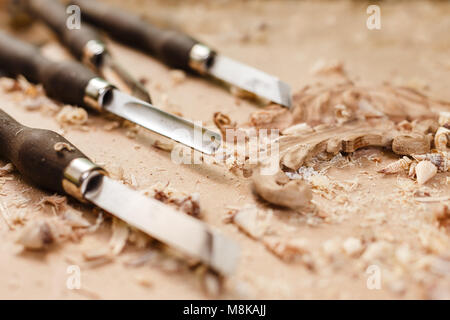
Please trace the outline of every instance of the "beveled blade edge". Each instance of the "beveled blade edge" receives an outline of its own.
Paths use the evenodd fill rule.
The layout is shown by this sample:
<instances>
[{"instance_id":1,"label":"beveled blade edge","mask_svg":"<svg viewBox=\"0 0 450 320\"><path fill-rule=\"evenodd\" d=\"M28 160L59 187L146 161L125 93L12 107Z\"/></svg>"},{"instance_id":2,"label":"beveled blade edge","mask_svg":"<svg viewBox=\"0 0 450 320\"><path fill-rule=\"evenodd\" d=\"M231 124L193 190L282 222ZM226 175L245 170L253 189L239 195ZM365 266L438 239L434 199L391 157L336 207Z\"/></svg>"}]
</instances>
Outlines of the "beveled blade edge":
<instances>
[{"instance_id":1,"label":"beveled blade edge","mask_svg":"<svg viewBox=\"0 0 450 320\"><path fill-rule=\"evenodd\" d=\"M237 244L210 228L204 223L154 199L145 196L106 176L102 176L101 180L94 188L90 188L84 195L87 200L136 228L146 233L152 237L206 263L218 272L225 274L231 274L235 269L239 254L239 248Z\"/></svg>"},{"instance_id":2,"label":"beveled blade edge","mask_svg":"<svg viewBox=\"0 0 450 320\"><path fill-rule=\"evenodd\" d=\"M277 78L257 69L244 64L224 56L218 54L214 56L214 60L212 65L208 70L209 74L221 80L262 97L289 108L291 107L291 91L290 86L286 83L281 81Z\"/></svg>"},{"instance_id":3,"label":"beveled blade edge","mask_svg":"<svg viewBox=\"0 0 450 320\"><path fill-rule=\"evenodd\" d=\"M103 101L103 108L108 111L150 130L188 146L206 154L214 154L220 146L222 142L221 134L197 125L192 122L159 109L148 103L115 89L110 92L111 96Z\"/></svg>"}]
</instances>

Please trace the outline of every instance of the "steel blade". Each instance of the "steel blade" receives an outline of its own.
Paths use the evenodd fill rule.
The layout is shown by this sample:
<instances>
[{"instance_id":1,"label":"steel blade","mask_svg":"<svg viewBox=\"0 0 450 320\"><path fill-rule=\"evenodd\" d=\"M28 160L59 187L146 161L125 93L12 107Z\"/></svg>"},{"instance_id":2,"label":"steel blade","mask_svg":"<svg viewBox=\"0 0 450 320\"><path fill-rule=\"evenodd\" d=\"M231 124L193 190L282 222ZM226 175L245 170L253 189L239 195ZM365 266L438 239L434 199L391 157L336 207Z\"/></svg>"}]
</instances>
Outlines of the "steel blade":
<instances>
[{"instance_id":1,"label":"steel blade","mask_svg":"<svg viewBox=\"0 0 450 320\"><path fill-rule=\"evenodd\" d=\"M211 75L221 80L234 85L257 95L265 98L289 108L291 107L291 90L289 85L270 75L254 68L231 59L220 55L215 55L213 65L207 70Z\"/></svg>"},{"instance_id":2,"label":"steel blade","mask_svg":"<svg viewBox=\"0 0 450 320\"><path fill-rule=\"evenodd\" d=\"M185 119L163 111L141 100L135 98L118 90L114 89L110 91L109 96L104 98L102 103L103 108L108 111L150 130L193 148L206 154L212 154L221 146L221 135Z\"/></svg>"},{"instance_id":3,"label":"steel blade","mask_svg":"<svg viewBox=\"0 0 450 320\"><path fill-rule=\"evenodd\" d=\"M148 103L152 103L151 98L148 92L140 82L129 74L126 70L119 65L110 55L107 54L103 56L103 60L99 68L99 73L107 80L111 82L123 91L128 92L132 95Z\"/></svg>"},{"instance_id":4,"label":"steel blade","mask_svg":"<svg viewBox=\"0 0 450 320\"><path fill-rule=\"evenodd\" d=\"M100 176L98 181L84 194L85 199L116 216L132 226L146 233L152 237L185 253L200 260L217 271L226 274L232 273L236 266L240 250L236 244L219 233L211 229L204 223L184 213L180 212L169 206L129 188L120 183L105 176Z\"/></svg>"}]
</instances>

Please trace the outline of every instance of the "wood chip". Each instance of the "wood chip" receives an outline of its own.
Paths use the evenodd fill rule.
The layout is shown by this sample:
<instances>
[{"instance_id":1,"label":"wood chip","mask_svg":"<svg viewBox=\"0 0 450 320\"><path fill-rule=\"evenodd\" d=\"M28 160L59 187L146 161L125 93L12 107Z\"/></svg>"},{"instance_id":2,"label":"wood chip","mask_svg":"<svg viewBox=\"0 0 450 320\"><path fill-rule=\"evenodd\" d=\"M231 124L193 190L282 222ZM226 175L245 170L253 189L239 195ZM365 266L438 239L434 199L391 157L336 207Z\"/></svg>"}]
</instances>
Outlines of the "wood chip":
<instances>
[{"instance_id":1,"label":"wood chip","mask_svg":"<svg viewBox=\"0 0 450 320\"><path fill-rule=\"evenodd\" d=\"M64 150L68 150L66 151L72 152L76 150L74 147L67 143L63 142L59 142L54 145L54 150L58 152L62 152Z\"/></svg>"},{"instance_id":2,"label":"wood chip","mask_svg":"<svg viewBox=\"0 0 450 320\"><path fill-rule=\"evenodd\" d=\"M13 172L15 169L14 165L11 163L7 163L5 166L1 167L0 168L0 177L6 176L7 175Z\"/></svg>"},{"instance_id":3,"label":"wood chip","mask_svg":"<svg viewBox=\"0 0 450 320\"><path fill-rule=\"evenodd\" d=\"M41 250L46 248L55 241L55 237L49 222L45 221L33 221L22 229L16 242L22 245L25 249L34 250Z\"/></svg>"},{"instance_id":4,"label":"wood chip","mask_svg":"<svg viewBox=\"0 0 450 320\"><path fill-rule=\"evenodd\" d=\"M129 229L128 225L124 222L116 218L113 218L112 229L112 235L110 239L109 244L111 251L113 255L117 255L121 253L125 246L127 242L129 235Z\"/></svg>"}]
</instances>

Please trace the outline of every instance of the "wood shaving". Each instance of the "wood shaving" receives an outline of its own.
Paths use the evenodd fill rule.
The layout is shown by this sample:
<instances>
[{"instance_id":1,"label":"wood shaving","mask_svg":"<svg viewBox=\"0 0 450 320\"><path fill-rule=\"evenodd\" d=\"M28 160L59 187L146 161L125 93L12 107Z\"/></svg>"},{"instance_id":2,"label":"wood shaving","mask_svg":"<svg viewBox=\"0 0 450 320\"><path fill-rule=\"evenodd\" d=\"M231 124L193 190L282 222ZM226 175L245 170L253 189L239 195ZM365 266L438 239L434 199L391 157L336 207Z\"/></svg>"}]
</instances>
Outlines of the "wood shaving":
<instances>
[{"instance_id":1,"label":"wood shaving","mask_svg":"<svg viewBox=\"0 0 450 320\"><path fill-rule=\"evenodd\" d=\"M174 142L167 139L164 140L156 139L153 144L154 147L161 150L166 151L171 151L173 150L175 146Z\"/></svg>"},{"instance_id":2,"label":"wood shaving","mask_svg":"<svg viewBox=\"0 0 450 320\"><path fill-rule=\"evenodd\" d=\"M153 286L153 282L152 281L149 277L142 274L135 274L134 277L135 281L140 285L147 288L151 288Z\"/></svg>"},{"instance_id":3,"label":"wood shaving","mask_svg":"<svg viewBox=\"0 0 450 320\"><path fill-rule=\"evenodd\" d=\"M53 206L57 213L61 212L65 210L66 210L67 202L67 197L65 196L60 196L55 194L55 195L43 197L38 203L37 205L42 208L44 208L46 204L47 205Z\"/></svg>"},{"instance_id":4,"label":"wood shaving","mask_svg":"<svg viewBox=\"0 0 450 320\"><path fill-rule=\"evenodd\" d=\"M343 75L345 74L344 67L343 63L339 61L328 61L321 59L314 64L310 71L312 74L317 75L323 75L332 74L337 73L335 74Z\"/></svg>"},{"instance_id":5,"label":"wood shaving","mask_svg":"<svg viewBox=\"0 0 450 320\"><path fill-rule=\"evenodd\" d=\"M12 230L14 229L12 221L12 219L11 215L7 206L0 202L0 212L5 222L10 230Z\"/></svg>"},{"instance_id":6,"label":"wood shaving","mask_svg":"<svg viewBox=\"0 0 450 320\"><path fill-rule=\"evenodd\" d=\"M443 111L439 113L439 117L438 121L439 125L447 128L450 124L450 111Z\"/></svg>"},{"instance_id":7,"label":"wood shaving","mask_svg":"<svg viewBox=\"0 0 450 320\"><path fill-rule=\"evenodd\" d=\"M201 210L200 203L199 194L195 193L188 195L184 193L172 188L168 185L163 185L158 183L143 191L145 195L153 197L157 200L162 202L173 206L187 214L196 218L201 218Z\"/></svg>"},{"instance_id":8,"label":"wood shaving","mask_svg":"<svg viewBox=\"0 0 450 320\"><path fill-rule=\"evenodd\" d=\"M412 160L406 156L392 163L380 170L378 170L379 173L390 174L392 174L402 172L409 169L411 164L412 164Z\"/></svg>"},{"instance_id":9,"label":"wood shaving","mask_svg":"<svg viewBox=\"0 0 450 320\"><path fill-rule=\"evenodd\" d=\"M66 105L61 110L56 116L56 119L59 124L63 127L68 126L81 126L86 124L88 120L88 115L85 109L77 107Z\"/></svg>"},{"instance_id":10,"label":"wood shaving","mask_svg":"<svg viewBox=\"0 0 450 320\"><path fill-rule=\"evenodd\" d=\"M15 168L13 164L11 163L7 163L5 166L1 167L0 168L0 177L6 176L7 175L15 171Z\"/></svg>"},{"instance_id":11,"label":"wood shaving","mask_svg":"<svg viewBox=\"0 0 450 320\"><path fill-rule=\"evenodd\" d=\"M392 150L397 154L402 155L421 154L425 154L429 152L431 147L429 138L427 135L419 133L410 133L406 134L400 134L395 136L392 143Z\"/></svg>"},{"instance_id":12,"label":"wood shaving","mask_svg":"<svg viewBox=\"0 0 450 320\"><path fill-rule=\"evenodd\" d=\"M213 119L214 123L220 131L221 132L223 137L225 138L226 136L226 130L231 129L235 129L236 127L236 123L231 120L228 116L220 112L215 112L213 116Z\"/></svg>"},{"instance_id":13,"label":"wood shaving","mask_svg":"<svg viewBox=\"0 0 450 320\"><path fill-rule=\"evenodd\" d=\"M350 256L355 256L360 254L363 250L363 246L360 239L354 238L355 237L350 237L344 241L342 246L345 253Z\"/></svg>"},{"instance_id":14,"label":"wood shaving","mask_svg":"<svg viewBox=\"0 0 450 320\"><path fill-rule=\"evenodd\" d=\"M77 228L87 228L91 226L91 224L84 218L80 212L70 209L64 212L62 216L64 220L69 226Z\"/></svg>"},{"instance_id":15,"label":"wood shaving","mask_svg":"<svg viewBox=\"0 0 450 320\"><path fill-rule=\"evenodd\" d=\"M263 242L267 249L272 252L284 261L289 262L294 262L302 258L305 254L309 253L308 244L308 240L300 238L284 240L274 237L266 237Z\"/></svg>"},{"instance_id":16,"label":"wood shaving","mask_svg":"<svg viewBox=\"0 0 450 320\"><path fill-rule=\"evenodd\" d=\"M363 86L355 85L343 71L343 66L337 63L327 67L317 68L318 74L323 75L331 72L339 78L322 79L318 84L306 86L293 96L293 124L304 122L315 125L321 123L334 124L338 123L335 112L335 106L343 105L349 113L353 113L358 119L365 119L381 117L387 117L397 122L410 119L429 118L433 117L432 108L437 107L449 107L450 103L433 99L412 88L394 86L387 84L379 86Z\"/></svg>"},{"instance_id":17,"label":"wood shaving","mask_svg":"<svg viewBox=\"0 0 450 320\"><path fill-rule=\"evenodd\" d=\"M182 84L186 79L186 73L182 70L175 70L177 69L169 71L169 73L172 83L174 86Z\"/></svg>"},{"instance_id":18,"label":"wood shaving","mask_svg":"<svg viewBox=\"0 0 450 320\"><path fill-rule=\"evenodd\" d=\"M270 221L271 215L264 211L259 209L253 205L248 205L236 211L231 214L231 222L238 226L240 229L251 237L255 239L261 239L267 232L270 225Z\"/></svg>"},{"instance_id":19,"label":"wood shaving","mask_svg":"<svg viewBox=\"0 0 450 320\"><path fill-rule=\"evenodd\" d=\"M422 161L425 160L429 161L437 167L439 172L445 172L449 170L450 166L450 153L448 152L438 152L434 153L431 153L423 155L413 155L413 158L418 161Z\"/></svg>"},{"instance_id":20,"label":"wood shaving","mask_svg":"<svg viewBox=\"0 0 450 320\"><path fill-rule=\"evenodd\" d=\"M266 107L262 110L257 111L253 112L250 116L250 124L254 127L258 129L277 129L282 130L292 125L292 116L289 110L279 105L273 104Z\"/></svg>"},{"instance_id":21,"label":"wood shaving","mask_svg":"<svg viewBox=\"0 0 450 320\"><path fill-rule=\"evenodd\" d=\"M298 180L290 180L283 171L279 171L274 175L263 175L262 170L258 169L254 171L253 178L253 188L259 196L270 203L281 206L291 208L295 210L301 209L308 205L312 197L311 189L304 181Z\"/></svg>"},{"instance_id":22,"label":"wood shaving","mask_svg":"<svg viewBox=\"0 0 450 320\"><path fill-rule=\"evenodd\" d=\"M110 239L109 244L111 251L113 255L117 255L121 253L125 246L127 242L129 235L129 229L128 225L124 222L118 219L113 217L112 230L112 235Z\"/></svg>"},{"instance_id":23,"label":"wood shaving","mask_svg":"<svg viewBox=\"0 0 450 320\"><path fill-rule=\"evenodd\" d=\"M119 121L112 121L108 123L103 126L103 129L107 131L111 131L120 127L121 125Z\"/></svg>"},{"instance_id":24,"label":"wood shaving","mask_svg":"<svg viewBox=\"0 0 450 320\"><path fill-rule=\"evenodd\" d=\"M60 152L64 150L66 150L70 152L72 152L76 150L74 147L67 143L63 142L59 142L54 145L54 150L58 152Z\"/></svg>"},{"instance_id":25,"label":"wood shaving","mask_svg":"<svg viewBox=\"0 0 450 320\"><path fill-rule=\"evenodd\" d=\"M415 169L418 184L422 186L424 184L437 174L437 167L431 162L427 160L423 160L425 161L420 161L417 165Z\"/></svg>"},{"instance_id":26,"label":"wood shaving","mask_svg":"<svg viewBox=\"0 0 450 320\"><path fill-rule=\"evenodd\" d=\"M51 226L48 221L33 221L24 228L17 239L16 242L21 245L26 249L33 250L41 250L46 248L55 241L55 237L53 232Z\"/></svg>"},{"instance_id":27,"label":"wood shaving","mask_svg":"<svg viewBox=\"0 0 450 320\"><path fill-rule=\"evenodd\" d=\"M437 131L435 135L434 142L435 146L438 151L448 151L448 146L450 146L450 129L449 129L445 127L440 127Z\"/></svg>"}]
</instances>

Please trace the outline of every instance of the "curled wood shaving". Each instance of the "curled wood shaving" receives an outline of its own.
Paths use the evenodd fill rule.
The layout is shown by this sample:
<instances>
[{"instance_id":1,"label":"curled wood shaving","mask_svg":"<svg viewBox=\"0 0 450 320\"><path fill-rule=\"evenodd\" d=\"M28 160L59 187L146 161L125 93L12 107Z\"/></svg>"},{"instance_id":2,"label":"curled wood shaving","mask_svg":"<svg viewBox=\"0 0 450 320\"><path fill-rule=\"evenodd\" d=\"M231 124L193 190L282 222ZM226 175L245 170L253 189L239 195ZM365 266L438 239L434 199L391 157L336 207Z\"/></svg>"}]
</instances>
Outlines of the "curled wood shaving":
<instances>
[{"instance_id":1,"label":"curled wood shaving","mask_svg":"<svg viewBox=\"0 0 450 320\"><path fill-rule=\"evenodd\" d=\"M398 173L409 169L411 164L412 164L412 160L406 156L392 163L380 170L378 170L379 173L390 174Z\"/></svg>"},{"instance_id":2,"label":"curled wood shaving","mask_svg":"<svg viewBox=\"0 0 450 320\"><path fill-rule=\"evenodd\" d=\"M324 152L334 156L340 152L354 152L358 149L369 146L390 147L394 136L396 132L393 123L388 121L373 120L375 121L354 121L341 126L323 126L314 127L314 132L307 134L299 134L283 136L278 140L281 160L280 162L281 166L296 171L308 161L320 154Z\"/></svg>"},{"instance_id":3,"label":"curled wood shaving","mask_svg":"<svg viewBox=\"0 0 450 320\"><path fill-rule=\"evenodd\" d=\"M74 147L67 143L63 142L59 142L54 145L54 150L58 152L60 152L64 150L66 150L70 152L72 152L76 150Z\"/></svg>"},{"instance_id":4,"label":"curled wood shaving","mask_svg":"<svg viewBox=\"0 0 450 320\"><path fill-rule=\"evenodd\" d=\"M47 248L51 244L55 241L55 237L50 224L48 221L33 221L24 228L21 232L16 242L22 245L26 249L35 250L39 250Z\"/></svg>"},{"instance_id":5,"label":"curled wood shaving","mask_svg":"<svg viewBox=\"0 0 450 320\"><path fill-rule=\"evenodd\" d=\"M226 137L226 130L229 129L235 129L236 127L236 123L231 120L228 116L220 112L215 112L213 116L213 119L214 123L220 131L221 132L223 137Z\"/></svg>"},{"instance_id":6,"label":"curled wood shaving","mask_svg":"<svg viewBox=\"0 0 450 320\"><path fill-rule=\"evenodd\" d=\"M445 127L439 127L435 135L434 142L436 149L440 151L446 151L449 149L450 143L450 129L449 129Z\"/></svg>"}]
</instances>

